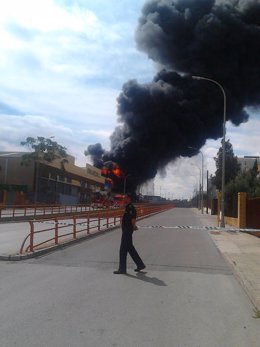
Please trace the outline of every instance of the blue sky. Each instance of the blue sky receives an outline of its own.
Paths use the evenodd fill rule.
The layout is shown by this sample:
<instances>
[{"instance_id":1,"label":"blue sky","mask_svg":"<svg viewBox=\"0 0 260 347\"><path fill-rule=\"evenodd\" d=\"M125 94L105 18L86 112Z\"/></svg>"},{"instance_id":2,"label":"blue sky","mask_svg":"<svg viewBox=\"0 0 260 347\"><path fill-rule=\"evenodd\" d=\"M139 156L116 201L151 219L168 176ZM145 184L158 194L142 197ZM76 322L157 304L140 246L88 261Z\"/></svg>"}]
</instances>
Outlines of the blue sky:
<instances>
[{"instance_id":1,"label":"blue sky","mask_svg":"<svg viewBox=\"0 0 260 347\"><path fill-rule=\"evenodd\" d=\"M0 138L0 150L26 150L19 144L28 136L54 136L56 141L67 148L69 153L75 156L78 164L83 167L88 160L84 155L84 150L91 144L99 142L109 150L109 137L117 124L117 98L120 93L123 83L130 79L136 79L141 83L151 81L156 71L156 67L146 55L136 50L134 36L144 0L9 0L1 3L0 16L0 115L1 119ZM180 159L166 168L164 175L158 175L155 180L155 193L168 197L181 198L189 198L198 184L201 164L201 155L191 159ZM244 124L237 128L228 124L227 135L233 145L236 156L260 155L259 136L260 123L258 113L254 111L248 123ZM208 141L203 149L205 165L204 169L214 173L214 158L220 145L220 141Z\"/></svg>"}]
</instances>

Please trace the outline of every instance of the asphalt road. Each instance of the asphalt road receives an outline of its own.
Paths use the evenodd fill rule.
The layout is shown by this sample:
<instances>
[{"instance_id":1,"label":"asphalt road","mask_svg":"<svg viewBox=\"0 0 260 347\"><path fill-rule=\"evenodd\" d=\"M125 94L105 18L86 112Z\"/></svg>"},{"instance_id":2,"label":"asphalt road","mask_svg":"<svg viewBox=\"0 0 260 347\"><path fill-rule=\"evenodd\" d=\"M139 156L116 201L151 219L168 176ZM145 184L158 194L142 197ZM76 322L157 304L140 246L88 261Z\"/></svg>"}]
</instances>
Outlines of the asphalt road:
<instances>
[{"instance_id":1,"label":"asphalt road","mask_svg":"<svg viewBox=\"0 0 260 347\"><path fill-rule=\"evenodd\" d=\"M113 271L118 267L118 252L120 240L120 230L109 232L86 241L42 257L16 263L0 262L0 347L7 347L82 347L178 347L259 347L260 335L260 320L254 318L253 306L233 275L231 270L215 246L207 230L147 228L141 228L134 235L135 245L147 266L146 272L137 274L133 271L135 265L128 259L128 275L114 275ZM174 209L144 220L137 224L146 226L159 225L165 226L202 225L200 217L193 209ZM210 224L204 217L203 224Z\"/></svg>"}]
</instances>

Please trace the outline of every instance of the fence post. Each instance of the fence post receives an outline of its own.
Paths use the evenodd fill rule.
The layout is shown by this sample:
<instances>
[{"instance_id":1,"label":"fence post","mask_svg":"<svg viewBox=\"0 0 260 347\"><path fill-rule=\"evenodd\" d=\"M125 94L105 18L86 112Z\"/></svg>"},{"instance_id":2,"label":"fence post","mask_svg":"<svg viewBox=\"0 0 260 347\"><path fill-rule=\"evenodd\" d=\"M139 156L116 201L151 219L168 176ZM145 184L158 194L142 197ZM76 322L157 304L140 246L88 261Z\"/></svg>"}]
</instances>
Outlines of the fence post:
<instances>
[{"instance_id":1,"label":"fence post","mask_svg":"<svg viewBox=\"0 0 260 347\"><path fill-rule=\"evenodd\" d=\"M88 216L87 219L87 234L90 234L90 221Z\"/></svg>"},{"instance_id":2,"label":"fence post","mask_svg":"<svg viewBox=\"0 0 260 347\"><path fill-rule=\"evenodd\" d=\"M54 219L55 223L55 245L59 244L58 243L58 221L57 217Z\"/></svg>"},{"instance_id":3,"label":"fence post","mask_svg":"<svg viewBox=\"0 0 260 347\"><path fill-rule=\"evenodd\" d=\"M98 217L98 231L100 231L100 217Z\"/></svg>"},{"instance_id":4,"label":"fence post","mask_svg":"<svg viewBox=\"0 0 260 347\"><path fill-rule=\"evenodd\" d=\"M77 217L73 216L73 238L76 239L76 218Z\"/></svg>"},{"instance_id":5,"label":"fence post","mask_svg":"<svg viewBox=\"0 0 260 347\"><path fill-rule=\"evenodd\" d=\"M220 225L221 217L220 213L221 215L221 192L217 192L217 223L219 227Z\"/></svg>"},{"instance_id":6,"label":"fence post","mask_svg":"<svg viewBox=\"0 0 260 347\"><path fill-rule=\"evenodd\" d=\"M33 252L34 234L34 223L33 221L29 221L30 227L30 248L29 246L30 252Z\"/></svg>"},{"instance_id":7,"label":"fence post","mask_svg":"<svg viewBox=\"0 0 260 347\"><path fill-rule=\"evenodd\" d=\"M238 228L245 228L246 226L246 193L244 192L239 192L238 195Z\"/></svg>"}]
</instances>

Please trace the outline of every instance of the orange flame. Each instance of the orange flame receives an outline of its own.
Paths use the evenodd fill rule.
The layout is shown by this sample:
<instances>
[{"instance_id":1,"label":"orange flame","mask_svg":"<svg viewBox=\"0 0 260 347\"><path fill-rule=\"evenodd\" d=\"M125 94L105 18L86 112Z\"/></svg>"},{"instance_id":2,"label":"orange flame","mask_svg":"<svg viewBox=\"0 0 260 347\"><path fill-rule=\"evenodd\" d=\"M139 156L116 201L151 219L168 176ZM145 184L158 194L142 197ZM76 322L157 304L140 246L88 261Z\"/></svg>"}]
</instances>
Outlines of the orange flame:
<instances>
[{"instance_id":1,"label":"orange flame","mask_svg":"<svg viewBox=\"0 0 260 347\"><path fill-rule=\"evenodd\" d=\"M123 172L119 167L117 163L113 163L113 167L108 167L104 166L101 171L102 175L106 177L107 177L112 174L113 175L119 178L123 178L124 177L124 173Z\"/></svg>"},{"instance_id":2,"label":"orange flame","mask_svg":"<svg viewBox=\"0 0 260 347\"><path fill-rule=\"evenodd\" d=\"M122 172L119 168L115 168L114 170L113 168L113 174L119 178L123 177L122 176Z\"/></svg>"}]
</instances>

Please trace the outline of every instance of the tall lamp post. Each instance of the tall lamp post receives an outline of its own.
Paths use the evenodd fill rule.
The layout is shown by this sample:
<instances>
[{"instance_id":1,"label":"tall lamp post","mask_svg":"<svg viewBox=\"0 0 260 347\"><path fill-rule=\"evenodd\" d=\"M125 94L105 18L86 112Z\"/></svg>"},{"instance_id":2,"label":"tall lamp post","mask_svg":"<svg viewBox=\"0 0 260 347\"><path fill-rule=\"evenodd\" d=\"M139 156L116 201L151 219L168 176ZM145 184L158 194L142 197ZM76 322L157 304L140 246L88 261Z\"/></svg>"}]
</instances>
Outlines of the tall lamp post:
<instances>
[{"instance_id":1,"label":"tall lamp post","mask_svg":"<svg viewBox=\"0 0 260 347\"><path fill-rule=\"evenodd\" d=\"M209 81L217 85L221 90L223 94L223 129L222 150L222 174L221 195L221 220L220 225L221 227L225 227L224 213L225 201L225 196L224 198L225 192L225 145L226 125L226 94L224 89L222 85L218 82L212 79L204 77L198 76L192 76L193 79L200 80L204 80Z\"/></svg>"},{"instance_id":2,"label":"tall lamp post","mask_svg":"<svg viewBox=\"0 0 260 347\"><path fill-rule=\"evenodd\" d=\"M204 156L201 150L198 149L194 147L189 147L187 148L193 149L199 151L202 157L202 161L201 176L201 191L202 189L201 196L201 212L203 215L204 211L204 198L203 194L204 192L203 183L203 179L204 171L203 173L204 165Z\"/></svg>"}]
</instances>

